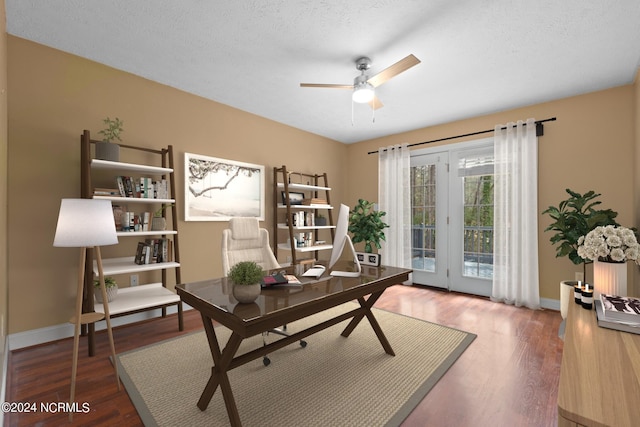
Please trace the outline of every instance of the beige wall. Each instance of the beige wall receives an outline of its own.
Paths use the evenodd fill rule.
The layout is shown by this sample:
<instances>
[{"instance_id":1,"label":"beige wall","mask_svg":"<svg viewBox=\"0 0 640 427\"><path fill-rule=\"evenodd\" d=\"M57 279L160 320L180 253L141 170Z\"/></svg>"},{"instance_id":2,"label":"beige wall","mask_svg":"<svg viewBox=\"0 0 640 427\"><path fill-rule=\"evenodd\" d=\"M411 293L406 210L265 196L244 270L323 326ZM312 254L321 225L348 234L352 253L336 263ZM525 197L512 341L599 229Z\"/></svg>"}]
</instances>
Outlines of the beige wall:
<instances>
[{"instance_id":1,"label":"beige wall","mask_svg":"<svg viewBox=\"0 0 640 427\"><path fill-rule=\"evenodd\" d=\"M4 338L7 332L7 300L8 296L7 285L7 208L7 149L8 145L7 130L7 43L6 24L5 1L0 0L0 350L0 355L4 349Z\"/></svg>"},{"instance_id":2,"label":"beige wall","mask_svg":"<svg viewBox=\"0 0 640 427\"><path fill-rule=\"evenodd\" d=\"M221 275L220 238L225 222L184 222L181 204L183 200L183 159L186 152L266 165L267 228L271 229L273 167L285 164L290 169L306 172L326 172L333 187L332 201L339 203L343 196L343 174L347 169L346 148L343 144L286 126L83 59L11 36L8 40L10 98L9 105L9 225L9 332L14 333L64 323L71 317L74 304L78 251L70 248L56 248L52 246L60 200L64 197L80 197L79 136L85 128L94 134L102 128L101 118L119 116L124 122L123 143L148 147L174 145L178 179L177 199L180 204L180 240L183 281L191 281ZM103 256L111 256L122 247L104 247ZM128 285L128 276L119 281Z\"/></svg>"},{"instance_id":3,"label":"beige wall","mask_svg":"<svg viewBox=\"0 0 640 427\"><path fill-rule=\"evenodd\" d=\"M604 207L619 212L618 221L625 226L638 226L634 205L635 190L634 183L635 157L635 125L638 121L634 109L635 101L638 97L638 90L633 84L612 89L455 122L350 145L348 149L349 169L347 182L356 184L347 187L349 203L361 197L377 201L377 155L367 155L368 151L398 143L416 143L493 128L497 124L533 117L537 119L556 117L557 121L545 124L545 135L539 139L539 212L567 197L566 188L582 193L592 190L602 194L601 199ZM555 248L549 243L550 234L542 231L551 222L548 217L539 216L539 229L540 294L542 298L559 299L559 281L564 280L573 280L575 271L582 271L582 267L573 265L567 258L555 258ZM631 277L637 267L629 263ZM588 266L587 280L592 280L592 272ZM445 142L454 144L465 139Z\"/></svg>"},{"instance_id":4,"label":"beige wall","mask_svg":"<svg viewBox=\"0 0 640 427\"><path fill-rule=\"evenodd\" d=\"M638 114L634 107L640 98L638 86L630 85L599 92L427 128L348 146L289 127L40 45L10 36L8 40L8 74L10 95L8 107L8 155L11 160L8 169L8 252L9 332L13 333L64 323L71 315L75 293L77 255L75 250L51 247L61 197L79 197L79 136L83 129L100 130L102 117L117 116L125 121L124 143L153 147L173 144L176 150L179 203L183 200L183 153L188 152L266 165L269 185L272 167L286 164L288 168L308 172L327 172L333 189L332 202L352 205L358 197L377 200L377 155L365 154L379 147L402 142L418 142L491 128L496 124L519 119L557 117L558 121L546 124L539 150L539 211L565 198L564 188L584 192L592 189L602 194L603 205L619 212L619 222L631 226L638 224L634 211L635 146L640 136ZM219 252L222 223L184 222L180 213L180 234L184 281L219 275L221 271ZM564 258L558 259L543 230L550 220L541 216L539 225L541 297L559 299L558 283L581 269ZM271 225L271 192L267 184L267 228ZM113 254L114 248L105 248L105 256Z\"/></svg>"}]
</instances>

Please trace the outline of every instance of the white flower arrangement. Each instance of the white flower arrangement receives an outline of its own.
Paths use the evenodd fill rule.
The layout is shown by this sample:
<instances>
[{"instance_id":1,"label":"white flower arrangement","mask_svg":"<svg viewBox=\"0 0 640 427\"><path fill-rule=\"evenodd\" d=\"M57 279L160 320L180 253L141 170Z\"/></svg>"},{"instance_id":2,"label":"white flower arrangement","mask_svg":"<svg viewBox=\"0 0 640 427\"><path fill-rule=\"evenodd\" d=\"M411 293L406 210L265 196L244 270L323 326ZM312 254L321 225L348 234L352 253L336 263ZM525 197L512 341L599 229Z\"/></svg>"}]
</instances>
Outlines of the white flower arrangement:
<instances>
[{"instance_id":1,"label":"white flower arrangement","mask_svg":"<svg viewBox=\"0 0 640 427\"><path fill-rule=\"evenodd\" d=\"M625 227L617 227L612 225L596 227L585 236L581 236L578 240L578 255L584 259L592 260L593 261L597 260L605 262L625 262L631 259L640 265L640 244L638 244L634 231Z\"/></svg>"}]
</instances>

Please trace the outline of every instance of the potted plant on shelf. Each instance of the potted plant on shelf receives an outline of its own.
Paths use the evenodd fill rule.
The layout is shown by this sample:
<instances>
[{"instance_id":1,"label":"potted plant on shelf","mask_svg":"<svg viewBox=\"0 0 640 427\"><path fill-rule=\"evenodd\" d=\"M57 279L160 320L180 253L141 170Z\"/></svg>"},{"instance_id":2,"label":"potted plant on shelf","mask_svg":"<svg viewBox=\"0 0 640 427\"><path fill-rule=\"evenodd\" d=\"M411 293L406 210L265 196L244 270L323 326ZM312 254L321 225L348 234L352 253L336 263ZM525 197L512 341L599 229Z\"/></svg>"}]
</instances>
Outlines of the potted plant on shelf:
<instances>
[{"instance_id":1,"label":"potted plant on shelf","mask_svg":"<svg viewBox=\"0 0 640 427\"><path fill-rule=\"evenodd\" d=\"M163 215L164 210L168 208L173 206L173 204L168 204L166 205L162 205L159 209L155 211L152 219L151 230L154 231L162 231L166 229L166 219Z\"/></svg>"},{"instance_id":2,"label":"potted plant on shelf","mask_svg":"<svg viewBox=\"0 0 640 427\"><path fill-rule=\"evenodd\" d=\"M364 242L364 253L357 253L358 258L362 263L370 265L380 265L380 254L373 254L373 246L380 250L381 246L380 241L386 240L384 231L389 225L383 222L382 217L386 215L386 212L380 211L375 211L373 203L359 198L357 205L349 212L349 222L348 231L353 234L352 243Z\"/></svg>"},{"instance_id":3,"label":"potted plant on shelf","mask_svg":"<svg viewBox=\"0 0 640 427\"><path fill-rule=\"evenodd\" d=\"M117 283L113 278L109 276L105 276L104 280L107 297L108 302L112 302L116 297L118 292L118 288ZM98 278L94 278L94 294L95 298L98 303L103 303L102 293L100 289L100 282Z\"/></svg>"},{"instance_id":4,"label":"potted plant on shelf","mask_svg":"<svg viewBox=\"0 0 640 427\"><path fill-rule=\"evenodd\" d=\"M233 296L241 303L251 303L255 301L260 294L261 290L260 280L264 277L265 273L261 267L256 262L250 261L242 261L233 265L229 271L228 276L232 283L233 284L232 291Z\"/></svg>"},{"instance_id":5,"label":"potted plant on shelf","mask_svg":"<svg viewBox=\"0 0 640 427\"><path fill-rule=\"evenodd\" d=\"M592 191L582 194L566 189L570 197L562 201L556 206L550 206L541 214L548 214L554 221L544 230L556 232L551 236L550 241L553 245L557 245L556 250L556 257L566 256L576 265L583 264L583 278L585 277L586 267L586 261L578 253L579 241L592 230L599 226L618 225L615 219L618 214L610 209L603 210L594 208L602 203L596 199L601 195ZM567 306L573 288L577 283L576 281L566 280L561 282L561 316L566 319Z\"/></svg>"},{"instance_id":6,"label":"potted plant on shelf","mask_svg":"<svg viewBox=\"0 0 640 427\"><path fill-rule=\"evenodd\" d=\"M95 153L97 159L113 161L119 161L119 145L113 141L117 140L121 141L120 135L123 131L123 121L116 117L114 121L108 117L103 120L103 122L107 127L97 133L103 135L103 140L95 142Z\"/></svg>"}]
</instances>

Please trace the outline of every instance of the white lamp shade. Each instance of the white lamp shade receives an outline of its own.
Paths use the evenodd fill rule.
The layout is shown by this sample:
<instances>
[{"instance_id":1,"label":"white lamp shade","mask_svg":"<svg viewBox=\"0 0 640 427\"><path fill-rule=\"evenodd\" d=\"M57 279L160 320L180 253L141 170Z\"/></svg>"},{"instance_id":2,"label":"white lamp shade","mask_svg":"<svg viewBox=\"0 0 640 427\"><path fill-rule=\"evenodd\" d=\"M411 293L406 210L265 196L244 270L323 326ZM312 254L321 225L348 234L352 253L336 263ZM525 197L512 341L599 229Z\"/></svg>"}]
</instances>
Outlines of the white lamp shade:
<instances>
[{"instance_id":1,"label":"white lamp shade","mask_svg":"<svg viewBox=\"0 0 640 427\"><path fill-rule=\"evenodd\" d=\"M118 243L111 203L109 200L79 199L62 199L53 246L60 247L89 247L111 245Z\"/></svg>"},{"instance_id":2,"label":"white lamp shade","mask_svg":"<svg viewBox=\"0 0 640 427\"><path fill-rule=\"evenodd\" d=\"M371 101L374 97L374 89L372 85L366 82L361 83L357 84L352 95L352 100L357 103L366 103Z\"/></svg>"}]
</instances>

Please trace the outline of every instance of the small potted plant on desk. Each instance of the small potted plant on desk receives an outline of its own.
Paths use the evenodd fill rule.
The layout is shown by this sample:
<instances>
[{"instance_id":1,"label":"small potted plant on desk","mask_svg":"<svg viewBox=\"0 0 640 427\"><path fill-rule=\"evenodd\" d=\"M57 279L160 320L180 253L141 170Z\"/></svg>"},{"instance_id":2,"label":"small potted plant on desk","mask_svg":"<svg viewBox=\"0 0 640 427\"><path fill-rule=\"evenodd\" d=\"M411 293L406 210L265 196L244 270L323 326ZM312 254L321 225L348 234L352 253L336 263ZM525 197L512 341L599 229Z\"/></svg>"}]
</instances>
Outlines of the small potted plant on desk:
<instances>
[{"instance_id":1,"label":"small potted plant on desk","mask_svg":"<svg viewBox=\"0 0 640 427\"><path fill-rule=\"evenodd\" d=\"M111 276L106 276L104 279L106 292L107 296L107 301L112 302L115 298L117 296L118 290L117 282ZM98 303L103 303L103 298L102 293L100 289L100 282L98 278L94 278L94 294L95 298Z\"/></svg>"},{"instance_id":2,"label":"small potted plant on desk","mask_svg":"<svg viewBox=\"0 0 640 427\"><path fill-rule=\"evenodd\" d=\"M385 239L384 229L390 226L382 221L382 217L386 215L386 212L380 211L375 211L373 203L359 198L357 205L349 212L349 222L348 231L352 233L353 237L352 241L354 244L361 242L365 242L365 253L357 253L359 261L364 264L378 266L380 265L380 254L373 254L373 244L378 249L382 248L380 242Z\"/></svg>"},{"instance_id":3,"label":"small potted plant on desk","mask_svg":"<svg viewBox=\"0 0 640 427\"><path fill-rule=\"evenodd\" d=\"M252 261L242 261L232 266L227 275L233 284L232 291L233 296L241 303L251 303L255 301L261 292L260 280L264 277L265 273L259 265Z\"/></svg>"},{"instance_id":4,"label":"small potted plant on desk","mask_svg":"<svg viewBox=\"0 0 640 427\"><path fill-rule=\"evenodd\" d=\"M113 141L117 140L121 141L120 135L123 131L123 121L116 117L114 121L107 117L103 121L107 127L97 133L103 135L103 140L95 142L95 155L96 159L112 161L116 162L119 161L119 145Z\"/></svg>"}]
</instances>

